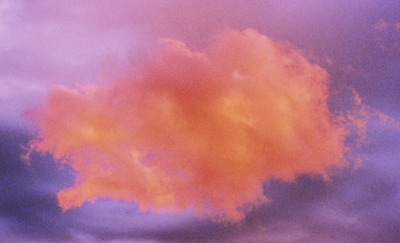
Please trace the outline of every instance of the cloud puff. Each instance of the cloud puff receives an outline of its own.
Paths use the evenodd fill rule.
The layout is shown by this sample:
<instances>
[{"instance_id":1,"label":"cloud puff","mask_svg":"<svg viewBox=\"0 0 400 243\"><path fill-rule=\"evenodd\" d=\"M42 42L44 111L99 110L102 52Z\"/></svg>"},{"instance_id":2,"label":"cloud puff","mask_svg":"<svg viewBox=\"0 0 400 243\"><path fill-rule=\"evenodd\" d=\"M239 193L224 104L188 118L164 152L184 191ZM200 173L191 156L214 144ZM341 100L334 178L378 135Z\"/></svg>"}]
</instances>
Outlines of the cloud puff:
<instances>
[{"instance_id":1,"label":"cloud puff","mask_svg":"<svg viewBox=\"0 0 400 243\"><path fill-rule=\"evenodd\" d=\"M206 215L221 219L236 220L241 218L246 204L265 201L261 184L272 177L292 181L298 173L324 173L330 165L342 166L347 148L345 144L347 128L339 123L341 119L330 112L327 104L328 94L328 75L322 68L309 62L297 51L280 45L253 30L238 31L229 29L215 36L214 42L202 51L192 50L180 41L169 39L160 40L156 49L128 74L105 85L92 84L79 86L75 89L59 85L51 88L45 101L26 113L39 130L31 148L51 153L55 158L72 167L78 173L74 186L60 191L58 195L59 204L65 210L102 197L108 197L138 202L142 210L169 211L192 209L199 215Z\"/></svg>"},{"instance_id":2,"label":"cloud puff","mask_svg":"<svg viewBox=\"0 0 400 243\"><path fill-rule=\"evenodd\" d=\"M400 47L400 23L398 22L387 22L382 19L374 25L373 26L374 36L378 44L381 49L387 51L391 51L398 50Z\"/></svg>"}]
</instances>

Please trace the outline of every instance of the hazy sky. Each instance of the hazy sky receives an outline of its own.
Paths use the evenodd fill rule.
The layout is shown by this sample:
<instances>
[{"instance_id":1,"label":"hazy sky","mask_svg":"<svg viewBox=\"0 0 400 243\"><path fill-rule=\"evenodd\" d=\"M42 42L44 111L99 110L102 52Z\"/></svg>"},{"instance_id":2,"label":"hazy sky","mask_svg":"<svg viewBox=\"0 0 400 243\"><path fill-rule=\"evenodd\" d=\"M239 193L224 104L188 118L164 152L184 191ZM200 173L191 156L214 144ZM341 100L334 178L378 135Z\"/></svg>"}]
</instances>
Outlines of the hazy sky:
<instances>
[{"instance_id":1,"label":"hazy sky","mask_svg":"<svg viewBox=\"0 0 400 243\"><path fill-rule=\"evenodd\" d=\"M228 1L150 1L46 1L0 0L0 242L303 242L400 242L400 94L400 2L387 0L377 1L368 0Z\"/></svg>"}]
</instances>

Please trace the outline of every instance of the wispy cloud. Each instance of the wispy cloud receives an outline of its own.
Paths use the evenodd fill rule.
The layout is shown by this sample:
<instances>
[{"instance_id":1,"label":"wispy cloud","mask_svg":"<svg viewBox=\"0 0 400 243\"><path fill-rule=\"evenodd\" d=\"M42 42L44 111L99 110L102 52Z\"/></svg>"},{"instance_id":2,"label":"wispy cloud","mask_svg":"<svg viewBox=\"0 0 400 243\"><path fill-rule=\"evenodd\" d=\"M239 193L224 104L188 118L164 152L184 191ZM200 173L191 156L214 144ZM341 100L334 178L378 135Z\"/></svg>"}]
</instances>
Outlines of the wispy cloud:
<instances>
[{"instance_id":1,"label":"wispy cloud","mask_svg":"<svg viewBox=\"0 0 400 243\"><path fill-rule=\"evenodd\" d=\"M400 22L386 22L385 20L381 19L380 21L373 25L373 29L377 43L382 50L387 51L398 51L400 48Z\"/></svg>"}]
</instances>

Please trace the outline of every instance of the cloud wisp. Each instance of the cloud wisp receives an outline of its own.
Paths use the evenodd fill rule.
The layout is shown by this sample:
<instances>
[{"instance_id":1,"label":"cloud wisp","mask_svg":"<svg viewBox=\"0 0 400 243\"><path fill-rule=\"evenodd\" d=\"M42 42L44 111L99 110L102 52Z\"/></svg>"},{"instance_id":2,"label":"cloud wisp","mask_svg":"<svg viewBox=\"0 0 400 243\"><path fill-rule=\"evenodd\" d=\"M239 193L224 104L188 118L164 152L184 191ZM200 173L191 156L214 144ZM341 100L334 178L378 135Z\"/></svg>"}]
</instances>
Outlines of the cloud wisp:
<instances>
[{"instance_id":1,"label":"cloud wisp","mask_svg":"<svg viewBox=\"0 0 400 243\"><path fill-rule=\"evenodd\" d=\"M169 211L192 209L199 215L224 220L238 220L243 218L247 206L267 200L263 194L262 183L272 178L293 181L296 175L304 173L315 173L326 174L328 167L345 165L345 155L349 148L345 143L349 130L342 117L333 114L327 107L329 76L324 69L308 61L297 51L277 43L253 30L238 31L230 29L218 33L212 44L201 51L192 50L182 42L171 39L163 39L157 44L157 48L127 74L104 85L95 84L83 85L73 89L60 85L52 86L45 101L27 112L27 116L38 128L37 138L32 142L32 149L51 153L55 159L71 166L77 174L76 183L71 187L58 192L59 205L65 210L82 205L86 201L91 201L105 197L137 202L142 210Z\"/></svg>"}]
</instances>

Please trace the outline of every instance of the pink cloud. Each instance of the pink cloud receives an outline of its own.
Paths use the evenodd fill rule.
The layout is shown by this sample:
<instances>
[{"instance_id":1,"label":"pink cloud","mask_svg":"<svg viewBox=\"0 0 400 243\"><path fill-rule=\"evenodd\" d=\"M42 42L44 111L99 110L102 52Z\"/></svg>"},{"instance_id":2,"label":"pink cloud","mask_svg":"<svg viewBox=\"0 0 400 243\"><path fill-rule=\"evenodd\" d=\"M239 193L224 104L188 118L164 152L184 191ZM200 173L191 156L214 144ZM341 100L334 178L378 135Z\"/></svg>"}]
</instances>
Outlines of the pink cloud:
<instances>
[{"instance_id":1,"label":"pink cloud","mask_svg":"<svg viewBox=\"0 0 400 243\"><path fill-rule=\"evenodd\" d=\"M218 34L212 44L200 51L190 49L181 41L166 38L159 42L157 49L128 74L105 85L93 84L81 86L73 89L60 85L52 86L45 101L28 112L29 119L40 129L32 147L38 151L49 152L57 159L71 166L77 173L76 185L58 192L59 205L65 210L82 205L83 202L105 197L137 202L142 210L167 211L194 209L198 214L226 220L239 220L243 215L243 209L246 205L266 200L263 195L262 183L271 178L293 180L295 175L302 173L325 173L330 166L344 166L344 154L348 149L344 143L347 133L345 125L334 122L342 119L330 112L327 105L328 91L328 75L324 69L307 61L298 51L284 47L253 30L238 31L229 29Z\"/></svg>"}]
</instances>

